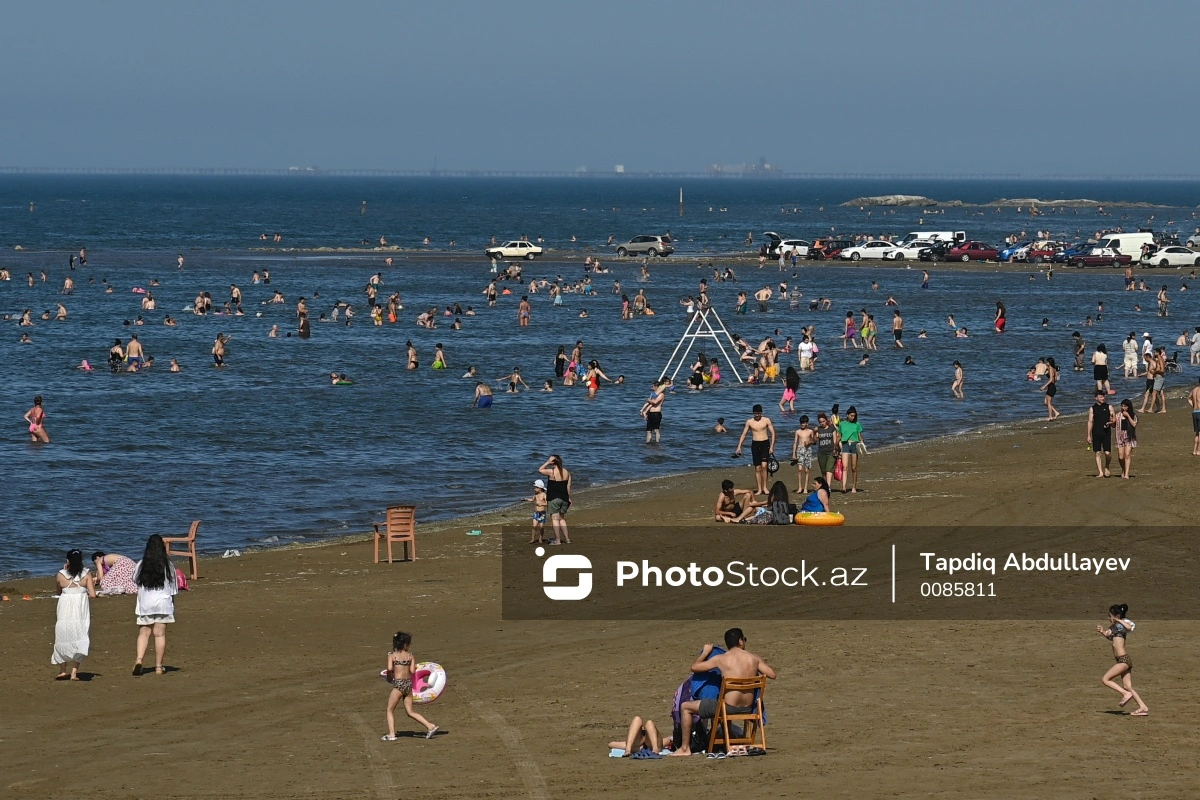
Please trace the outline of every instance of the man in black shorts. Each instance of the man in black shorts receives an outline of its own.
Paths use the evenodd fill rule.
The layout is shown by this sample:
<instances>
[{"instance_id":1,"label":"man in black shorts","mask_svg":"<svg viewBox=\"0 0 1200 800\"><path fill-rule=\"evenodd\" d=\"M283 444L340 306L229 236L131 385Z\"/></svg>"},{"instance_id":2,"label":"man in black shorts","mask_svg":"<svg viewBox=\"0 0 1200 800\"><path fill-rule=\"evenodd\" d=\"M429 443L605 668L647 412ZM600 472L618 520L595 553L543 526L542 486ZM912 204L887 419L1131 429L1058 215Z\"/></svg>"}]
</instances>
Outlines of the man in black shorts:
<instances>
[{"instance_id":1,"label":"man in black shorts","mask_svg":"<svg viewBox=\"0 0 1200 800\"><path fill-rule=\"evenodd\" d=\"M656 442L660 441L660 430L662 419L662 410L665 399L665 390L670 385L670 381L665 379L661 381L652 381L652 395L643 407L643 415L646 421L646 444L651 443L652 439Z\"/></svg>"},{"instance_id":2,"label":"man in black shorts","mask_svg":"<svg viewBox=\"0 0 1200 800\"><path fill-rule=\"evenodd\" d=\"M1095 395L1095 404L1089 409L1088 420L1088 431L1087 440L1095 456L1098 473L1097 478L1110 477L1111 446L1112 430L1111 423L1113 418L1112 409L1107 402L1107 393L1103 390L1098 390Z\"/></svg>"},{"instance_id":3,"label":"man in black shorts","mask_svg":"<svg viewBox=\"0 0 1200 800\"><path fill-rule=\"evenodd\" d=\"M902 339L903 333L903 319L899 309L894 310L893 325L892 323L895 345L898 348L903 349Z\"/></svg>"},{"instance_id":4,"label":"man in black shorts","mask_svg":"<svg viewBox=\"0 0 1200 800\"><path fill-rule=\"evenodd\" d=\"M776 437L776 432L770 419L763 416L762 405L755 404L752 409L753 417L746 421L735 451L735 457L740 456L747 434L751 434L752 458L756 479L756 487L755 494L768 494L768 483L769 475L767 467L768 457L773 453Z\"/></svg>"}]
</instances>

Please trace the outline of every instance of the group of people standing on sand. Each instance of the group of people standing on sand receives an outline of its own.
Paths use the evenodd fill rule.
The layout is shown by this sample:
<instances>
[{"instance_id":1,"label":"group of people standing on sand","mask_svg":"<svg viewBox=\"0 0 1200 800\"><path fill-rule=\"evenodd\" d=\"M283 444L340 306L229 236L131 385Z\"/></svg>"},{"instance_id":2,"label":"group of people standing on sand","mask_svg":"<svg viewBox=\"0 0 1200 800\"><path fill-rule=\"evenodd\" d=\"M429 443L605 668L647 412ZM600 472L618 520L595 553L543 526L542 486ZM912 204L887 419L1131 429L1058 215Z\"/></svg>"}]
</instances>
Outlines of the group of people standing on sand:
<instances>
[{"instance_id":1,"label":"group of people standing on sand","mask_svg":"<svg viewBox=\"0 0 1200 800\"><path fill-rule=\"evenodd\" d=\"M831 412L818 411L816 427L810 427L809 415L802 415L792 439L791 464L797 468L797 494L806 496L798 510L804 512L828 512L832 510L830 495L834 481L840 481L842 493L858 493L859 459L868 453L856 406L851 406L843 419L836 403ZM784 510L788 505L788 489L783 481L768 482L780 466L774 455L777 433L773 421L764 415L762 406L756 404L744 425L733 455L735 459L741 456L746 439L750 437L751 453L756 483L755 490L737 489L732 481L724 480L714 508L715 521L730 523L748 522L788 524L792 517ZM715 432L725 432L724 424L718 423Z\"/></svg>"},{"instance_id":2,"label":"group of people standing on sand","mask_svg":"<svg viewBox=\"0 0 1200 800\"><path fill-rule=\"evenodd\" d=\"M75 548L67 553L65 564L55 576L55 588L58 593L54 642L51 663L60 667L55 680L79 681L79 668L90 652L90 600L101 594L136 593L135 620L139 630L136 645L136 658L132 673L135 677L142 675L144 659L152 637L155 644L155 674L165 674L166 626L174 622L174 597L181 588L177 570L170 560L162 537L156 534L148 538L142 559L135 563L123 556L98 552L93 554L94 573L84 565L83 552Z\"/></svg>"}]
</instances>

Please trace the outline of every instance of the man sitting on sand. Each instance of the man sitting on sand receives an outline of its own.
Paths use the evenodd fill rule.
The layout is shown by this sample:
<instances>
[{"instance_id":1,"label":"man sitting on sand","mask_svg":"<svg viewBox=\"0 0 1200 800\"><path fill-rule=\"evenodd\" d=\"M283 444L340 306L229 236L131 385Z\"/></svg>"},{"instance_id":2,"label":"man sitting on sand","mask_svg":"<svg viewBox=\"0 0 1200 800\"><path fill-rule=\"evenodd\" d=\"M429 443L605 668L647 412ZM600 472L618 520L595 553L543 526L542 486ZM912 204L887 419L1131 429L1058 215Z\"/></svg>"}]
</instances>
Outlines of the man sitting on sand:
<instances>
[{"instance_id":1,"label":"man sitting on sand","mask_svg":"<svg viewBox=\"0 0 1200 800\"><path fill-rule=\"evenodd\" d=\"M726 479L721 483L721 490L717 499L714 513L716 521L731 523L738 523L756 513L756 509L765 504L755 500L754 494L749 490L735 489L733 481Z\"/></svg>"},{"instance_id":2,"label":"man sitting on sand","mask_svg":"<svg viewBox=\"0 0 1200 800\"><path fill-rule=\"evenodd\" d=\"M772 680L776 678L776 673L762 658L744 649L747 641L740 628L731 628L723 635L728 652L709 658L714 646L710 643L705 645L699 657L691 666L692 673L704 673L716 669L720 671L723 678L754 678L761 674ZM717 698L685 701L681 706L682 746L671 755L687 756L692 754L690 747L694 714L703 719L713 719L717 711ZM725 695L727 714L753 713L755 704L754 693L729 691Z\"/></svg>"}]
</instances>

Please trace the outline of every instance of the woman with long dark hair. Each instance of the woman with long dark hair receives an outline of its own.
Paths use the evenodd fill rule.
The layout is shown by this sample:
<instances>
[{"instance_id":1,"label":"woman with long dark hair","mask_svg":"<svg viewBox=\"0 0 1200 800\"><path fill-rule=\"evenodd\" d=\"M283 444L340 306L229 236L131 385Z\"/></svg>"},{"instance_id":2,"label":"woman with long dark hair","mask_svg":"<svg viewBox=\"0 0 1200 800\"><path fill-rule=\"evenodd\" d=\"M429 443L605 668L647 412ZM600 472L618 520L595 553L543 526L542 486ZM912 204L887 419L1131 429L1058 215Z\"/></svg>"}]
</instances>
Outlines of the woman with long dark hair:
<instances>
[{"instance_id":1,"label":"woman with long dark hair","mask_svg":"<svg viewBox=\"0 0 1200 800\"><path fill-rule=\"evenodd\" d=\"M56 588L59 592L55 630L55 639L51 662L61 668L55 680L79 681L78 670L83 660L88 655L90 646L90 599L97 596L92 574L84 567L83 554L78 548L68 552L65 566L55 576ZM71 664L69 677L67 671L67 663Z\"/></svg>"},{"instance_id":2,"label":"woman with long dark hair","mask_svg":"<svg viewBox=\"0 0 1200 800\"><path fill-rule=\"evenodd\" d=\"M1119 409L1113 422L1116 434L1116 442L1118 454L1118 461L1122 471L1122 478L1126 479L1130 477L1132 450L1137 447L1137 436L1136 431L1138 422L1137 415L1133 408L1132 401L1127 398L1121 401Z\"/></svg>"},{"instance_id":3,"label":"woman with long dark hair","mask_svg":"<svg viewBox=\"0 0 1200 800\"><path fill-rule=\"evenodd\" d=\"M1148 716L1149 709L1132 686L1131 676L1133 664L1126 647L1126 638L1136 627L1126 616L1128 612L1128 605L1120 604L1109 607L1109 626L1097 625L1097 631L1111 642L1116 663L1102 677L1102 684L1123 695L1119 705L1123 707L1131 700L1136 700L1139 707L1130 714L1133 716ZM1117 677L1121 678L1121 684L1116 681Z\"/></svg>"},{"instance_id":4,"label":"woman with long dark hair","mask_svg":"<svg viewBox=\"0 0 1200 800\"><path fill-rule=\"evenodd\" d=\"M166 648L166 624L175 623L173 597L179 590L176 571L168 556L165 544L161 536L155 533L148 538L143 557L136 565L134 579L138 587L137 601L135 611L139 633L137 643L137 659L133 668L133 676L142 675L142 664L152 633L155 641L155 674L166 674L163 664Z\"/></svg>"},{"instance_id":5,"label":"woman with long dark hair","mask_svg":"<svg viewBox=\"0 0 1200 800\"><path fill-rule=\"evenodd\" d=\"M560 379L564 376L567 367L568 361L565 351L565 346L560 345L554 360L554 367L556 376Z\"/></svg>"},{"instance_id":6,"label":"woman with long dark hair","mask_svg":"<svg viewBox=\"0 0 1200 800\"><path fill-rule=\"evenodd\" d=\"M1053 406L1053 399L1057 392L1057 382L1059 375L1059 371L1053 358L1046 358L1047 369L1046 376L1048 381L1041 388L1045 395L1044 400L1048 415L1047 421L1053 421L1060 416L1060 412Z\"/></svg>"}]
</instances>

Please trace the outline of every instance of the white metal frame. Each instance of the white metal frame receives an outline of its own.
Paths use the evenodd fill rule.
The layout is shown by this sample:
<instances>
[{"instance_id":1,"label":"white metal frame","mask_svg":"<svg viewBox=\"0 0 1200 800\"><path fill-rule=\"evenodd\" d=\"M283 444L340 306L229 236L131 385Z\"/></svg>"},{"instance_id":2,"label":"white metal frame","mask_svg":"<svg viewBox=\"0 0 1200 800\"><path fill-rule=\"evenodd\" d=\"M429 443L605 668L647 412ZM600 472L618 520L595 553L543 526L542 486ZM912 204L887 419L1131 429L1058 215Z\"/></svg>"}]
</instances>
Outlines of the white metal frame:
<instances>
[{"instance_id":1,"label":"white metal frame","mask_svg":"<svg viewBox=\"0 0 1200 800\"><path fill-rule=\"evenodd\" d=\"M670 377L673 382L678 373L684 366L697 339L711 339L716 343L728 366L729 370L739 383L745 383L738 369L740 362L739 357L731 357L722 340L722 336L727 341L734 353L738 353L738 347L714 308L704 308L695 312L667 364L660 375L660 380L674 367Z\"/></svg>"}]
</instances>

